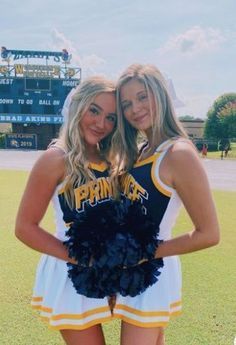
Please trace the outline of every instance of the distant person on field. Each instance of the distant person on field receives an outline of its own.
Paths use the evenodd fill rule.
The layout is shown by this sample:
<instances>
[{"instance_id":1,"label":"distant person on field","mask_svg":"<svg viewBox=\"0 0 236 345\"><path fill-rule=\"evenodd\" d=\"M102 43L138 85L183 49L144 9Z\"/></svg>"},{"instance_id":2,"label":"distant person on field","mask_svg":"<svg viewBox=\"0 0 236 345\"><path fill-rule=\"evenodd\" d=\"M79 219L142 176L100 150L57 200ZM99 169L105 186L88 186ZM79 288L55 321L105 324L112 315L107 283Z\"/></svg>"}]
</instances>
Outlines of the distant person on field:
<instances>
[{"instance_id":1,"label":"distant person on field","mask_svg":"<svg viewBox=\"0 0 236 345\"><path fill-rule=\"evenodd\" d=\"M225 146L224 153L224 154L225 159L228 155L228 152L230 148L228 144Z\"/></svg>"},{"instance_id":2,"label":"distant person on field","mask_svg":"<svg viewBox=\"0 0 236 345\"><path fill-rule=\"evenodd\" d=\"M202 154L202 158L206 158L207 156L207 151L208 149L207 144L203 144L201 154Z\"/></svg>"}]
</instances>

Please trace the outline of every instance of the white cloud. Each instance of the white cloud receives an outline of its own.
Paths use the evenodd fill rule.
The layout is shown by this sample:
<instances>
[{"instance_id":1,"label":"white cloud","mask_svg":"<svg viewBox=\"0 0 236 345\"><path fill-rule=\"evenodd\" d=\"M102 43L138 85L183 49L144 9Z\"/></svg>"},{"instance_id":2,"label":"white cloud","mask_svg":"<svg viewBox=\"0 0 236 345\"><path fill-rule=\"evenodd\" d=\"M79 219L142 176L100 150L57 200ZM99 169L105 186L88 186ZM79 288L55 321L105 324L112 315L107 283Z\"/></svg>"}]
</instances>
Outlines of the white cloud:
<instances>
[{"instance_id":1,"label":"white cloud","mask_svg":"<svg viewBox=\"0 0 236 345\"><path fill-rule=\"evenodd\" d=\"M82 62L83 68L85 72L86 76L93 74L99 73L98 72L98 68L104 65L105 65L106 61L100 57L95 54L91 54L91 55L84 56L82 59Z\"/></svg>"},{"instance_id":2,"label":"white cloud","mask_svg":"<svg viewBox=\"0 0 236 345\"><path fill-rule=\"evenodd\" d=\"M176 108L176 112L178 116L182 116L187 115L193 116L197 118L206 118L206 115L209 109L210 108L217 97L209 95L203 94L199 94L192 97L190 97L183 99L184 103L185 106L180 108Z\"/></svg>"},{"instance_id":3,"label":"white cloud","mask_svg":"<svg viewBox=\"0 0 236 345\"><path fill-rule=\"evenodd\" d=\"M58 50L67 49L70 55L71 53L72 55L72 61L77 64L81 65L81 58L78 53L76 48L73 42L66 37L63 33L54 28L51 33L52 43L51 45L50 43L50 49L54 50Z\"/></svg>"},{"instance_id":4,"label":"white cloud","mask_svg":"<svg viewBox=\"0 0 236 345\"><path fill-rule=\"evenodd\" d=\"M226 39L225 35L221 31L217 29L211 28L203 28L199 26L195 26L181 34L172 37L167 41L165 45L161 47L158 51L161 55L164 55L172 53L179 53L182 55L190 55L190 56L207 52L216 50Z\"/></svg>"},{"instance_id":5,"label":"white cloud","mask_svg":"<svg viewBox=\"0 0 236 345\"><path fill-rule=\"evenodd\" d=\"M100 67L104 65L107 62L102 58L100 57L95 54L92 54L83 56L79 55L78 50L73 42L66 37L63 33L54 28L51 35L52 39L52 44L50 44L50 49L53 50L60 50L64 49L64 48L68 50L69 54L72 54L72 63L82 68L83 74L83 76L86 76L98 73Z\"/></svg>"}]
</instances>

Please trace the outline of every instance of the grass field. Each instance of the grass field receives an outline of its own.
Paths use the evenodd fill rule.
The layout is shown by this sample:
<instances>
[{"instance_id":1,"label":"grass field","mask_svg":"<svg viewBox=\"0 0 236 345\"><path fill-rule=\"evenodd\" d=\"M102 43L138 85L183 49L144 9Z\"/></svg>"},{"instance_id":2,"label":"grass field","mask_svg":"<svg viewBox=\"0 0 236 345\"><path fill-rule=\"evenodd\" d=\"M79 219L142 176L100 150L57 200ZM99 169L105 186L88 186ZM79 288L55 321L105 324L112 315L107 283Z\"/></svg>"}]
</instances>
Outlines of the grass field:
<instances>
[{"instance_id":1,"label":"grass field","mask_svg":"<svg viewBox=\"0 0 236 345\"><path fill-rule=\"evenodd\" d=\"M166 331L167 345L233 345L233 341L236 334L236 310L235 306L236 266L235 262L236 226L236 193L215 191L214 196L218 211L222 234L220 246L197 253L187 255L181 257L183 272L183 304L184 308L182 316L172 320ZM0 292L1 307L0 320L0 345L63 345L62 340L57 332L49 330L45 324L38 319L38 315L36 311L31 310L30 302L36 264L39 258L39 254L29 249L15 239L13 232L15 215L28 173L23 172L1 171L0 176L1 189L0 208L1 229L0 234L1 271ZM108 345L119 345L119 321L115 321L104 326L105 333ZM175 233L182 232L190 229L190 221L183 210L175 228ZM53 230L53 223L52 210L50 209L45 218L44 225L47 229Z\"/></svg>"}]
</instances>

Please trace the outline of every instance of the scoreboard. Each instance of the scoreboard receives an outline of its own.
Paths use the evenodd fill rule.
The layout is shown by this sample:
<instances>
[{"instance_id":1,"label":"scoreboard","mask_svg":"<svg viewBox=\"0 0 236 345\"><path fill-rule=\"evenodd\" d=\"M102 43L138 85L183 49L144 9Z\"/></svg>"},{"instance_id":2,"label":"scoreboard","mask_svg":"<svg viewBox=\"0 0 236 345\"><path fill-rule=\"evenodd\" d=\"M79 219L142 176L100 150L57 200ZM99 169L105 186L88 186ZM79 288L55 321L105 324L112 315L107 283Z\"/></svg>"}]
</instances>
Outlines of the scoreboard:
<instances>
[{"instance_id":1,"label":"scoreboard","mask_svg":"<svg viewBox=\"0 0 236 345\"><path fill-rule=\"evenodd\" d=\"M81 68L69 66L72 56L65 48L61 52L47 51L17 50L8 49L5 47L1 47L1 56L3 64L0 64L0 122L11 123L15 123L30 124L34 123L39 124L61 124L63 120L61 112L64 102L70 90L79 84L81 77Z\"/></svg>"},{"instance_id":2,"label":"scoreboard","mask_svg":"<svg viewBox=\"0 0 236 345\"><path fill-rule=\"evenodd\" d=\"M80 83L81 79L81 68L77 66L71 66L72 55L65 49L61 51L44 51L8 49L2 45L0 53L0 123L6 123L11 124L11 133L5 134L5 147L11 149L46 149L53 138L58 136L61 125L63 122L62 109L66 98L70 91Z\"/></svg>"},{"instance_id":3,"label":"scoreboard","mask_svg":"<svg viewBox=\"0 0 236 345\"><path fill-rule=\"evenodd\" d=\"M0 76L0 122L31 123L52 123L50 124L62 123L61 111L66 97L72 88L76 87L79 83L79 79L73 78L68 79L60 78L44 78L10 77Z\"/></svg>"}]
</instances>

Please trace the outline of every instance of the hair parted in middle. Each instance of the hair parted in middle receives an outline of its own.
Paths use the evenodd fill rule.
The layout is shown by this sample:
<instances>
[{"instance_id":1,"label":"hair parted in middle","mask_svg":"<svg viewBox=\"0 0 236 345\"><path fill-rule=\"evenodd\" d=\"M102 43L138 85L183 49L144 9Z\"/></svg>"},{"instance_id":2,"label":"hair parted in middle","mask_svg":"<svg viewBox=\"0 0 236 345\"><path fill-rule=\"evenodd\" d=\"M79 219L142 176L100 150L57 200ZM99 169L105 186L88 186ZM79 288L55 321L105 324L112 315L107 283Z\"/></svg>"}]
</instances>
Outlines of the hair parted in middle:
<instances>
[{"instance_id":1,"label":"hair parted in middle","mask_svg":"<svg viewBox=\"0 0 236 345\"><path fill-rule=\"evenodd\" d=\"M187 135L181 124L175 114L167 88L165 80L160 71L153 65L132 64L125 70L118 80L116 89L117 105L117 130L112 140L113 144L114 155L113 157L116 161L113 168L117 175L118 170L126 171L131 168L138 158L138 145L137 140L139 134L143 134L129 124L124 115L121 103L121 88L131 80L136 80L140 82L145 86L150 104L150 94L151 92L154 98L155 109L150 108L150 112L152 120L152 144L155 148L160 140L165 140L170 138L183 137L187 138Z\"/></svg>"},{"instance_id":2,"label":"hair parted in middle","mask_svg":"<svg viewBox=\"0 0 236 345\"><path fill-rule=\"evenodd\" d=\"M65 152L66 174L65 197L70 206L73 207L74 201L73 188L76 184L79 185L95 178L94 174L89 167L89 162L86 151L86 146L81 132L80 123L81 120L95 98L102 93L111 93L115 95L115 83L101 76L93 76L83 81L73 92L68 109L68 117L64 119L64 124L61 129L59 137L54 146L60 147ZM103 159L108 162L110 147L111 149L111 141L115 128L112 133L98 143L98 148Z\"/></svg>"}]
</instances>

